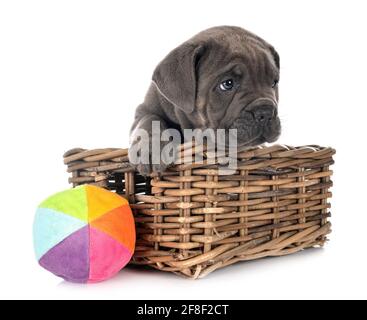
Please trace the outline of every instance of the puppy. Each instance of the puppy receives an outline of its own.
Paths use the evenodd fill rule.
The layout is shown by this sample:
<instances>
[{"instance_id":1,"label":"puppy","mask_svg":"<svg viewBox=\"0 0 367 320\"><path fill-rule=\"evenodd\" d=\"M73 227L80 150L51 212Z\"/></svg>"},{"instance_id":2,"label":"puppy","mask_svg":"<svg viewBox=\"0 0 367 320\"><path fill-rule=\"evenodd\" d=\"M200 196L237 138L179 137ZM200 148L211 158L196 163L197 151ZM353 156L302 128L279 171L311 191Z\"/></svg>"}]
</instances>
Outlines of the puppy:
<instances>
[{"instance_id":1,"label":"puppy","mask_svg":"<svg viewBox=\"0 0 367 320\"><path fill-rule=\"evenodd\" d=\"M259 37L239 27L229 26L220 26L208 29L199 33L169 53L159 64L153 73L152 82L144 101L136 110L135 118L130 135L131 147L139 142L138 129L143 129L152 135L152 121L159 121L161 130L170 129L177 129L182 135L183 129L237 129L237 142L240 147L255 146L265 142L274 142L280 134L281 128L278 111L279 55L272 46ZM150 160L149 163L136 165L139 172L144 175L148 175L153 171L160 172L166 169L167 164L162 161L158 164L154 164ZM164 142L160 142L163 148Z\"/></svg>"}]
</instances>

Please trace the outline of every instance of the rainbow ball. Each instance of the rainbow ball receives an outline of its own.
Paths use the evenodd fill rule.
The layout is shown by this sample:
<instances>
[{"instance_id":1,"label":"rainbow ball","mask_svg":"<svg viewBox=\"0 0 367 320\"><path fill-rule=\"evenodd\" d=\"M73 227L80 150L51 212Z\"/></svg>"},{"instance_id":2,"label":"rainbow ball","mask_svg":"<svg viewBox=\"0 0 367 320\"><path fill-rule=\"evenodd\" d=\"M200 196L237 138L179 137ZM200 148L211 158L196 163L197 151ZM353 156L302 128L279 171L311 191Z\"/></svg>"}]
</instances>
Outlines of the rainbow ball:
<instances>
[{"instance_id":1,"label":"rainbow ball","mask_svg":"<svg viewBox=\"0 0 367 320\"><path fill-rule=\"evenodd\" d=\"M135 226L133 216L127 200L115 193L92 185L84 185L55 194L41 203L37 210L33 227L34 245L37 259L42 267L68 281L82 283L89 283L98 282L110 278L121 270L130 260L134 252L135 244Z\"/></svg>"}]
</instances>

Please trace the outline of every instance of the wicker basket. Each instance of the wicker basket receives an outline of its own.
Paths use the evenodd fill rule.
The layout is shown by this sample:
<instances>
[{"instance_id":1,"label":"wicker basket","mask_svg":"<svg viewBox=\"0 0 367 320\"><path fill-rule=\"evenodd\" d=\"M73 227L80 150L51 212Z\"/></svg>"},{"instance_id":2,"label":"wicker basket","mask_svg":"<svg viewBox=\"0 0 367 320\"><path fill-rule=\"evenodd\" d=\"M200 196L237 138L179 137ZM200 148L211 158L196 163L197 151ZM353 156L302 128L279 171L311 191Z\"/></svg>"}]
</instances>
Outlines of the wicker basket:
<instances>
[{"instance_id":1,"label":"wicker basket","mask_svg":"<svg viewBox=\"0 0 367 320\"><path fill-rule=\"evenodd\" d=\"M268 147L260 147L238 153L238 170L233 175L219 175L218 165L206 164L177 165L158 176L145 178L136 173L128 161L126 149L99 149L93 150L73 149L65 153L64 161L72 175L68 180L74 186L87 183L101 186L125 196L129 200L135 216L137 231L137 244L132 263L151 266L160 270L172 272L192 278L201 278L215 270L238 262L270 256L279 256L294 253L309 247L322 246L331 230L329 204L332 171L328 167L334 163L332 157L336 150L315 146L294 147L275 145Z\"/></svg>"}]
</instances>

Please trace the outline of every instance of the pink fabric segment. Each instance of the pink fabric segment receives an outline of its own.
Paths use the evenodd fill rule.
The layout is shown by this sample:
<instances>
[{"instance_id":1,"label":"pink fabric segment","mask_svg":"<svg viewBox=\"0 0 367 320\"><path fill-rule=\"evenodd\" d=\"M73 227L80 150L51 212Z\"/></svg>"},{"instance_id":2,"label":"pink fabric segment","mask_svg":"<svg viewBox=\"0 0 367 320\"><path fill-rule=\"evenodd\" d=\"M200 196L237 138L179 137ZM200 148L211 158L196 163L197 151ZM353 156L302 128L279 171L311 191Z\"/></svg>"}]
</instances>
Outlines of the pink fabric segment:
<instances>
[{"instance_id":1,"label":"pink fabric segment","mask_svg":"<svg viewBox=\"0 0 367 320\"><path fill-rule=\"evenodd\" d=\"M108 235L90 226L90 233L89 231L90 240L89 255L90 261L89 278L88 283L98 282L111 277L120 271L130 260L132 256L132 252Z\"/></svg>"}]
</instances>

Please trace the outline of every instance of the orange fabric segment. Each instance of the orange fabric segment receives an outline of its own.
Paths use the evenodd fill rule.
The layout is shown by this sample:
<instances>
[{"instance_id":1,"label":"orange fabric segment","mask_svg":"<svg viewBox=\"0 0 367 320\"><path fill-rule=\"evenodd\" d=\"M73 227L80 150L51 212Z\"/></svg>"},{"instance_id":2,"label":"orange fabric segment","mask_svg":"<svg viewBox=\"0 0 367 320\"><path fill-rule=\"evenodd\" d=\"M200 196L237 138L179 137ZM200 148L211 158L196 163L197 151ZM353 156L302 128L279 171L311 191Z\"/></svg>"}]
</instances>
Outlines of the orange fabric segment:
<instances>
[{"instance_id":1,"label":"orange fabric segment","mask_svg":"<svg viewBox=\"0 0 367 320\"><path fill-rule=\"evenodd\" d=\"M86 188L88 207L88 221L90 222L96 219L102 215L110 211L115 208L119 207L123 205L128 205L128 201L119 195L117 194L99 187L88 185Z\"/></svg>"},{"instance_id":2,"label":"orange fabric segment","mask_svg":"<svg viewBox=\"0 0 367 320\"><path fill-rule=\"evenodd\" d=\"M133 253L135 248L135 239L136 241L135 226L134 219L129 205L123 205L123 206L116 208L94 220L89 224L94 228L104 232L122 244L127 248Z\"/></svg>"}]
</instances>

